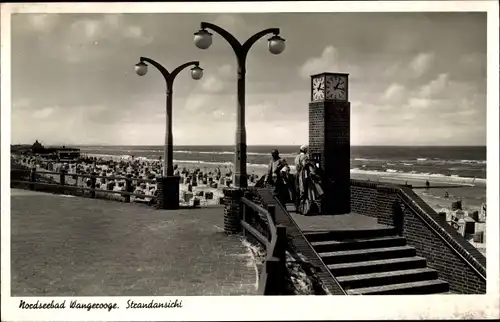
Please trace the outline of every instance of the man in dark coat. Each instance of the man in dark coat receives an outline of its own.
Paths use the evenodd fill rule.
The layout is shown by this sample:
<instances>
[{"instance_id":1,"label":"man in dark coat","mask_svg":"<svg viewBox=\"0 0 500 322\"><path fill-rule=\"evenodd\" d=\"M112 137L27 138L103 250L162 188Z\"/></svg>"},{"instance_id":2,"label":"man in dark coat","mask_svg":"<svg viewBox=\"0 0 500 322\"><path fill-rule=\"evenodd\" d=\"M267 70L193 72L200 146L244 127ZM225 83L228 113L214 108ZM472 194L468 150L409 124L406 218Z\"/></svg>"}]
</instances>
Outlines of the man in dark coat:
<instances>
[{"instance_id":1,"label":"man in dark coat","mask_svg":"<svg viewBox=\"0 0 500 322\"><path fill-rule=\"evenodd\" d=\"M289 200L289 196L287 182L287 176L290 171L290 169L286 161L279 156L279 151L275 149L271 152L272 159L269 164L268 171L266 178L267 183L273 186L273 194L284 206Z\"/></svg>"}]
</instances>

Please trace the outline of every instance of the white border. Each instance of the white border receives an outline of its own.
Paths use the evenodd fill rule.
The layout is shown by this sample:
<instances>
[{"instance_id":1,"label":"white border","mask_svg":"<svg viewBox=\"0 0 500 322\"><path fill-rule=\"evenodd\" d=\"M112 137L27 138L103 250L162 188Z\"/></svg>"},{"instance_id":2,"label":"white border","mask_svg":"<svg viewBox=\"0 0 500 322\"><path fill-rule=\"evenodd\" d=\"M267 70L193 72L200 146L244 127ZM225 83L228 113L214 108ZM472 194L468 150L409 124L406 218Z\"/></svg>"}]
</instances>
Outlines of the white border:
<instances>
[{"instance_id":1,"label":"white border","mask_svg":"<svg viewBox=\"0 0 500 322\"><path fill-rule=\"evenodd\" d=\"M498 58L499 38L498 5L496 1L458 1L322 2L297 2L205 3L97 3L7 4L1 5L1 148L1 178L1 192L2 255L1 259L2 321L46 320L57 321L84 321L195 320L295 320L350 319L429 318L499 318L499 312L499 180L498 174L499 164L499 111L498 81L499 71ZM488 59L487 162L487 195L489 216L487 220L488 231L487 236L487 295L405 296L336 297L324 296L264 297L182 297L183 309L129 310L121 309L110 312L99 310L86 311L74 310L22 310L18 308L20 298L10 298L10 189L9 185L10 169L11 110L10 65L10 13L85 13L206 12L357 12L449 11L488 11ZM96 297L67 298L85 302L117 302L120 307L126 307L127 297L102 298ZM173 299L154 297L156 301ZM49 298L59 300L64 298Z\"/></svg>"}]
</instances>

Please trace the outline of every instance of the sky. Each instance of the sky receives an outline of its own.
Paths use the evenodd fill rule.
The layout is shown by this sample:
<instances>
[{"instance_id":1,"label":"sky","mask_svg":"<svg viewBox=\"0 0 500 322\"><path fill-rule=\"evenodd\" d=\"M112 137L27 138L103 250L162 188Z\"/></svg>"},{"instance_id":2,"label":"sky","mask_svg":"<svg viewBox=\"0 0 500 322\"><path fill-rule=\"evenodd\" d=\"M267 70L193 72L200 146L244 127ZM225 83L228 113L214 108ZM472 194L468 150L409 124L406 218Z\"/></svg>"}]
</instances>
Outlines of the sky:
<instances>
[{"instance_id":1,"label":"sky","mask_svg":"<svg viewBox=\"0 0 500 322\"><path fill-rule=\"evenodd\" d=\"M36 139L47 145L163 145L165 132L165 83L161 74L151 66L147 75L140 77L133 70L141 55L155 59L170 71L188 61L199 60L205 74L201 80L192 80L188 68L175 78L173 98L173 123L174 145L230 145L235 143L236 109L236 59L233 50L221 36L214 34L212 47L205 50L197 49L192 40L202 21L214 23L229 31L242 42L260 30L277 26L286 42L286 50L278 56L268 52L266 36L254 44L248 55L246 81L246 125L248 145L300 145L308 142L308 106L310 99L310 75L325 72L349 73L349 98L351 102L351 145L486 145L486 13L374 13L276 13L212 14L12 14L11 62L12 78L12 144L31 144Z\"/></svg>"}]
</instances>

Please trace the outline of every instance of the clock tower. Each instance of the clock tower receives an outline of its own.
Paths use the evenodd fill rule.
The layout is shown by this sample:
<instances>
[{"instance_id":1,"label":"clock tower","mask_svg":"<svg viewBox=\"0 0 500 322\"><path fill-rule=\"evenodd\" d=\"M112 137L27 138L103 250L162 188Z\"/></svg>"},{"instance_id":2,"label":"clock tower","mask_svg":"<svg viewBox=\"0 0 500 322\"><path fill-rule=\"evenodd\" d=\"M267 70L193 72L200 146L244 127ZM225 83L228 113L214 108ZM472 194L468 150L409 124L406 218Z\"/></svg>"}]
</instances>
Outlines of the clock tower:
<instances>
[{"instance_id":1,"label":"clock tower","mask_svg":"<svg viewBox=\"0 0 500 322\"><path fill-rule=\"evenodd\" d=\"M322 213L326 215L333 214L346 214L350 212L350 103L348 99L348 74L338 73L325 73L311 75L311 101L309 105L309 151L310 157L319 167L325 196L322 202Z\"/></svg>"}]
</instances>

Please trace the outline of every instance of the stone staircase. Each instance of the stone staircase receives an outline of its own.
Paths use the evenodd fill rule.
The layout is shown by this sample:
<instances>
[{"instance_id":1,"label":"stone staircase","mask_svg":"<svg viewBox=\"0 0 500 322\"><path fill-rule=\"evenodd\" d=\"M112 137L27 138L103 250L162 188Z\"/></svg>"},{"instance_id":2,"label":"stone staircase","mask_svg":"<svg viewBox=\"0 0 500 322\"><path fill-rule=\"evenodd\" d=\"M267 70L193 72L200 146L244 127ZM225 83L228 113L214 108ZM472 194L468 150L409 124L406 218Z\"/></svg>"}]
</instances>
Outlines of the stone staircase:
<instances>
[{"instance_id":1,"label":"stone staircase","mask_svg":"<svg viewBox=\"0 0 500 322\"><path fill-rule=\"evenodd\" d=\"M450 292L448 283L438 279L438 273L433 269L427 267L425 258L416 256L416 249L406 244L406 239L397 235L393 228L376 229L325 231L304 232L305 236L342 286L349 295L430 294Z\"/></svg>"}]
</instances>

